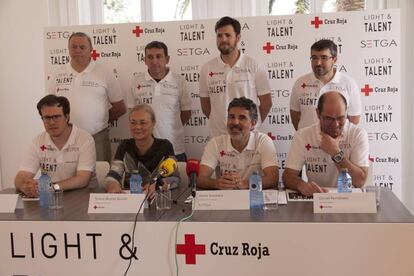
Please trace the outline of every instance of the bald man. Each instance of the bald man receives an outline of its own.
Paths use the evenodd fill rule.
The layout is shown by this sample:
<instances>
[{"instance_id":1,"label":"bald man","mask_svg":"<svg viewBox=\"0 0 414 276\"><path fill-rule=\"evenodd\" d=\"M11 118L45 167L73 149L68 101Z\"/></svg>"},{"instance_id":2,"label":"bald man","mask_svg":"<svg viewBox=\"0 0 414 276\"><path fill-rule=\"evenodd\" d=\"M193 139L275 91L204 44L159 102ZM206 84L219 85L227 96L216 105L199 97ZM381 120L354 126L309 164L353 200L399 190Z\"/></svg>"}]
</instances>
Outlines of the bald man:
<instances>
[{"instance_id":1,"label":"bald man","mask_svg":"<svg viewBox=\"0 0 414 276\"><path fill-rule=\"evenodd\" d=\"M331 91L324 94L319 98L317 108L318 123L313 125L299 130L295 135L291 145L286 163L286 169L283 174L283 179L286 187L300 192L304 195L309 196L314 193L327 192L327 187L336 187L338 173L341 168L347 168L352 178L352 183L354 187L360 187L364 185L367 176L368 166L368 156L369 152L368 137L366 131L350 122L347 116L347 103L345 97L340 93L335 91ZM304 164L305 165L308 182L303 181L298 175Z\"/></svg>"}]
</instances>

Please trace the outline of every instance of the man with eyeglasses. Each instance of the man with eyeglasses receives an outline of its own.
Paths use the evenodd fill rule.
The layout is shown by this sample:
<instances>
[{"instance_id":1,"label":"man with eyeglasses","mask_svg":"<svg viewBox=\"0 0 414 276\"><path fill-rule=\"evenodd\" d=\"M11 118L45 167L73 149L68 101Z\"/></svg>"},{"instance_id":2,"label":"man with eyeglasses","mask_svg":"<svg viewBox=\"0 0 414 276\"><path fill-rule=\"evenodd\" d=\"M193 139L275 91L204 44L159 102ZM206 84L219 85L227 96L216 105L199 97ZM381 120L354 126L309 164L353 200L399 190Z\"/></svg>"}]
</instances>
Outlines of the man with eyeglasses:
<instances>
[{"instance_id":1,"label":"man with eyeglasses","mask_svg":"<svg viewBox=\"0 0 414 276\"><path fill-rule=\"evenodd\" d=\"M358 126L350 122L347 115L347 103L345 98L342 93L335 91L330 91L323 94L319 99L316 110L319 122L309 127L304 128L297 131L291 144L286 163L286 168L283 174L283 179L286 187L292 189L300 191L304 195L309 196L314 193L327 192L326 187L336 187L336 181L340 168L347 168L352 178L352 183L354 187L359 187L363 186L366 180L369 165L368 160L369 149L367 132ZM304 164L308 182L303 181L298 174Z\"/></svg>"},{"instance_id":2,"label":"man with eyeglasses","mask_svg":"<svg viewBox=\"0 0 414 276\"><path fill-rule=\"evenodd\" d=\"M34 177L39 170L46 171L51 178L55 189L69 190L84 187L88 185L95 167L96 158L94 141L91 135L85 131L78 128L74 125L69 123L70 119L70 106L69 102L65 97L52 95L47 95L38 102L37 108L43 122L45 130L34 139L23 159L21 166L15 178L15 185L16 189L28 197L38 197L38 182Z\"/></svg>"},{"instance_id":3,"label":"man with eyeglasses","mask_svg":"<svg viewBox=\"0 0 414 276\"><path fill-rule=\"evenodd\" d=\"M248 189L248 180L250 175L254 172L259 173L262 177L263 188L277 188L279 173L277 155L273 142L266 134L253 131L258 119L258 113L256 105L253 101L244 97L233 99L228 106L227 127L227 134L213 137L208 143L204 151L197 180L197 187L208 189ZM216 177L211 177L217 166Z\"/></svg>"},{"instance_id":4,"label":"man with eyeglasses","mask_svg":"<svg viewBox=\"0 0 414 276\"><path fill-rule=\"evenodd\" d=\"M361 111L361 98L358 86L354 80L348 75L338 71L335 66L337 61L337 46L333 41L324 39L316 42L311 46L311 62L312 72L298 78L294 84L291 92L290 103L290 111L293 127L297 130L311 125L317 122L317 118L315 108L319 97L326 91L338 91L344 96L348 104L348 117L349 121L355 124L359 123Z\"/></svg>"},{"instance_id":5,"label":"man with eyeglasses","mask_svg":"<svg viewBox=\"0 0 414 276\"><path fill-rule=\"evenodd\" d=\"M91 61L92 43L90 38L87 34L80 32L75 32L69 38L68 43L70 62L66 64L59 66L52 76L48 76L47 87L48 93L66 97L72 106L71 121L80 128L85 130L92 135L95 141L97 158L98 161L111 161L111 147L109 137L109 123L115 121L126 112L126 109L120 85L117 79L115 72L110 71L100 63Z\"/></svg>"}]
</instances>

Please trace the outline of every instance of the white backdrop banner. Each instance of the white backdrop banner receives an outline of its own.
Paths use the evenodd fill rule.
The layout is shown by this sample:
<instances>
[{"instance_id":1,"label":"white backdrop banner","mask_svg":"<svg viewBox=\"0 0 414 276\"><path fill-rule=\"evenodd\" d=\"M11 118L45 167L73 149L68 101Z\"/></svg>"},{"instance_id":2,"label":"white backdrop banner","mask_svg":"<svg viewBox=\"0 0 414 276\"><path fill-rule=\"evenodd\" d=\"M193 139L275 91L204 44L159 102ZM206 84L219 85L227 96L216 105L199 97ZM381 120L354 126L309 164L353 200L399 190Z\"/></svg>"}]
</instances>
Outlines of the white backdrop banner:
<instances>
[{"instance_id":1,"label":"white backdrop banner","mask_svg":"<svg viewBox=\"0 0 414 276\"><path fill-rule=\"evenodd\" d=\"M414 275L412 257L414 253L413 224L375 223L333 223L182 223L175 242L175 222L138 222L136 229L134 247L131 242L132 222L26 222L0 221L0 228L0 275L40 275L44 276L101 275L124 275L130 258L132 262L128 275L155 275L159 276L176 275L175 252L180 275L261 275L307 275L311 276L330 275L342 276L349 275Z\"/></svg>"},{"instance_id":2,"label":"white backdrop banner","mask_svg":"<svg viewBox=\"0 0 414 276\"><path fill-rule=\"evenodd\" d=\"M290 92L294 82L298 77L311 71L310 60L310 46L316 41L324 38L333 40L338 46L338 56L337 69L341 72L345 72L354 78L360 88L363 105L360 124L367 130L370 144L370 161L374 166L374 185L389 187L401 199L401 119L400 10L383 10L378 11L329 13L306 15L275 16L238 18L242 25L240 49L257 60L268 73L271 86L273 106L261 129L273 139L277 150L281 171L285 166L285 161L294 132L289 113L289 102ZM45 70L48 77L55 67L70 61L66 42L72 32L82 31L90 35L93 43L92 58L114 69L121 83L125 98L131 87L131 78L135 72L142 72L146 70L144 62L144 46L154 40L164 41L169 48L170 68L185 77L189 85L194 107L191 119L185 128L186 153L190 157L200 158L204 147L208 139L207 118L202 114L198 96L199 71L205 62L219 54L215 44L214 20L117 24L109 25L90 25L46 28L44 33L45 43ZM130 136L125 115L111 127L111 139L114 153L119 141Z\"/></svg>"}]
</instances>

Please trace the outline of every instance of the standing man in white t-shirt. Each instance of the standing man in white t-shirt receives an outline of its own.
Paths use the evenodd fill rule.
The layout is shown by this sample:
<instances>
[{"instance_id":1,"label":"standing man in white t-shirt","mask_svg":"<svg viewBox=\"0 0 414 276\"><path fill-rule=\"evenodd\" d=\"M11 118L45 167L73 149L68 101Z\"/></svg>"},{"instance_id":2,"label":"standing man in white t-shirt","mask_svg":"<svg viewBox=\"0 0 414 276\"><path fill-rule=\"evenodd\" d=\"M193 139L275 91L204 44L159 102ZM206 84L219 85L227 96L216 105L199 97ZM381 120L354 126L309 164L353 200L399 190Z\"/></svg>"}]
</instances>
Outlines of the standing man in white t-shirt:
<instances>
[{"instance_id":1,"label":"standing man in white t-shirt","mask_svg":"<svg viewBox=\"0 0 414 276\"><path fill-rule=\"evenodd\" d=\"M316 42L311 46L311 62L312 72L298 78L294 84L291 92L290 103L290 112L293 125L296 130L309 126L317 122L318 119L315 111L318 99L325 91L338 91L344 96L348 104L348 118L351 123L358 124L360 120L361 108L361 97L358 86L354 80L346 74L339 72L335 66L337 59L337 46L333 41L324 39Z\"/></svg>"},{"instance_id":2,"label":"standing man in white t-shirt","mask_svg":"<svg viewBox=\"0 0 414 276\"><path fill-rule=\"evenodd\" d=\"M331 91L323 94L319 99L317 106L318 123L297 131L291 144L286 162L286 168L283 174L284 185L288 188L300 191L304 195L309 196L315 193L327 192L326 187L335 187L340 168L346 168L352 178L352 184L355 188L363 186L366 180L369 165L368 161L369 148L368 137L365 130L350 122L347 115L347 103L343 94L336 91ZM302 169L305 164L305 171L309 182L303 181L298 172Z\"/></svg>"},{"instance_id":3,"label":"standing man in white t-shirt","mask_svg":"<svg viewBox=\"0 0 414 276\"><path fill-rule=\"evenodd\" d=\"M173 144L174 152L178 161L186 161L186 157L184 143L184 124L190 119L191 115L192 103L185 79L180 75L173 72L167 67L170 57L168 54L168 49L165 43L158 41L153 41L145 46L145 63L148 69L146 72L139 72L134 74L128 101L128 107L131 108L138 104L149 104L153 109L157 120L154 129L154 136L158 138L168 139Z\"/></svg>"},{"instance_id":4,"label":"standing man in white t-shirt","mask_svg":"<svg viewBox=\"0 0 414 276\"><path fill-rule=\"evenodd\" d=\"M54 94L60 96L65 96L69 101L72 107L71 122L90 133L93 137L95 141L97 158L98 161L110 161L111 157L111 152L108 123L115 121L127 111L124 102L120 85L114 73L109 70L99 63L91 61L91 57L92 45L90 37L84 33L78 32L72 34L68 41L68 45L70 58L70 62L59 67L53 75L48 78L47 90L49 94Z\"/></svg>"},{"instance_id":5,"label":"standing man in white t-shirt","mask_svg":"<svg viewBox=\"0 0 414 276\"><path fill-rule=\"evenodd\" d=\"M54 185L54 189L68 190L84 187L88 185L95 167L96 156L95 153L94 140L90 134L70 123L70 105L68 100L64 97L58 97L54 95L47 95L41 99L37 105L37 108L44 125L45 131L36 136L25 155L19 170L15 178L15 188L29 197L38 197L38 181L34 179L36 173L40 170L47 172L51 178Z\"/></svg>"},{"instance_id":6,"label":"standing man in white t-shirt","mask_svg":"<svg viewBox=\"0 0 414 276\"><path fill-rule=\"evenodd\" d=\"M238 98L243 96L252 100L259 108L259 119L257 122L257 127L265 119L272 106L271 92L269 82L266 73L258 64L254 59L242 53L238 48L238 44L241 38L241 25L236 19L229 17L223 17L215 24L216 40L217 47L220 52L220 56L212 59L202 66L200 73L199 93L202 111L209 119L210 136L215 136L227 133L226 127L227 111L227 107L230 101L234 98Z\"/></svg>"}]
</instances>

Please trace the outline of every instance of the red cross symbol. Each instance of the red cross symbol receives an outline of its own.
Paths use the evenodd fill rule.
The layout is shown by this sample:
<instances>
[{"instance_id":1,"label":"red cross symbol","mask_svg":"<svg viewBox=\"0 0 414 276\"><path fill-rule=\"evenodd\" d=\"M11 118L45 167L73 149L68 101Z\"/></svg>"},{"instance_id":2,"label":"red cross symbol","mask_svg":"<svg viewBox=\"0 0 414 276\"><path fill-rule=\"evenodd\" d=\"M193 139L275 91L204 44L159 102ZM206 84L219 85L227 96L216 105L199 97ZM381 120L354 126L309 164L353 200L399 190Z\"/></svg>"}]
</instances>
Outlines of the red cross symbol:
<instances>
[{"instance_id":1,"label":"red cross symbol","mask_svg":"<svg viewBox=\"0 0 414 276\"><path fill-rule=\"evenodd\" d=\"M368 158L370 160L368 161L374 162L374 157L371 157L370 154Z\"/></svg>"},{"instance_id":2,"label":"red cross symbol","mask_svg":"<svg viewBox=\"0 0 414 276\"><path fill-rule=\"evenodd\" d=\"M135 37L140 37L140 34L143 33L143 29L142 29L138 26L136 26L134 30L133 28L132 34L133 33L137 36Z\"/></svg>"},{"instance_id":3,"label":"red cross symbol","mask_svg":"<svg viewBox=\"0 0 414 276\"><path fill-rule=\"evenodd\" d=\"M272 50L274 50L275 47L269 42L268 41L264 47L263 45L263 50L266 51L267 54L270 54Z\"/></svg>"},{"instance_id":4,"label":"red cross symbol","mask_svg":"<svg viewBox=\"0 0 414 276\"><path fill-rule=\"evenodd\" d=\"M138 90L142 88L140 87L142 87L139 83L137 87Z\"/></svg>"},{"instance_id":5,"label":"red cross symbol","mask_svg":"<svg viewBox=\"0 0 414 276\"><path fill-rule=\"evenodd\" d=\"M319 25L323 24L323 21L318 19L320 18L317 16L314 18L315 19L311 21L311 24L315 26L315 29L319 28Z\"/></svg>"},{"instance_id":6,"label":"red cross symbol","mask_svg":"<svg viewBox=\"0 0 414 276\"><path fill-rule=\"evenodd\" d=\"M214 73L212 72L211 71L208 75L211 77L213 77Z\"/></svg>"},{"instance_id":7,"label":"red cross symbol","mask_svg":"<svg viewBox=\"0 0 414 276\"><path fill-rule=\"evenodd\" d=\"M320 205L319 208L322 209L323 209L323 205Z\"/></svg>"},{"instance_id":8,"label":"red cross symbol","mask_svg":"<svg viewBox=\"0 0 414 276\"><path fill-rule=\"evenodd\" d=\"M304 89L306 86L306 84L304 83L300 86Z\"/></svg>"},{"instance_id":9,"label":"red cross symbol","mask_svg":"<svg viewBox=\"0 0 414 276\"><path fill-rule=\"evenodd\" d=\"M365 84L364 88L361 89L361 92L365 94L365 96L369 96L372 91L373 93L373 88L370 88L368 84Z\"/></svg>"},{"instance_id":10,"label":"red cross symbol","mask_svg":"<svg viewBox=\"0 0 414 276\"><path fill-rule=\"evenodd\" d=\"M94 61L96 61L99 56L100 58L100 54L95 51L97 50L93 50L91 56Z\"/></svg>"},{"instance_id":11,"label":"red cross symbol","mask_svg":"<svg viewBox=\"0 0 414 276\"><path fill-rule=\"evenodd\" d=\"M43 145L40 147L41 151L44 151L46 149L45 145Z\"/></svg>"},{"instance_id":12,"label":"red cross symbol","mask_svg":"<svg viewBox=\"0 0 414 276\"><path fill-rule=\"evenodd\" d=\"M267 132L269 133L267 135L273 140L277 139L275 138L277 137L273 136L271 132Z\"/></svg>"},{"instance_id":13,"label":"red cross symbol","mask_svg":"<svg viewBox=\"0 0 414 276\"><path fill-rule=\"evenodd\" d=\"M308 152L310 150L311 146L309 143L304 147L307 149Z\"/></svg>"},{"instance_id":14,"label":"red cross symbol","mask_svg":"<svg viewBox=\"0 0 414 276\"><path fill-rule=\"evenodd\" d=\"M196 264L196 255L198 254L203 255L207 254L205 252L205 245L203 244L195 244L195 235L193 234L185 234L185 244L177 244L176 247L176 254L184 254L186 259L186 264Z\"/></svg>"},{"instance_id":15,"label":"red cross symbol","mask_svg":"<svg viewBox=\"0 0 414 276\"><path fill-rule=\"evenodd\" d=\"M96 209L97 209L97 206L95 204L93 208Z\"/></svg>"},{"instance_id":16,"label":"red cross symbol","mask_svg":"<svg viewBox=\"0 0 414 276\"><path fill-rule=\"evenodd\" d=\"M226 154L225 153L224 150L220 151L221 158L222 157Z\"/></svg>"}]
</instances>

